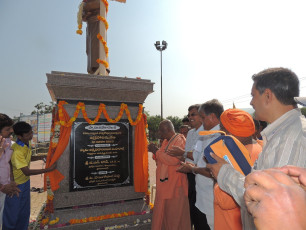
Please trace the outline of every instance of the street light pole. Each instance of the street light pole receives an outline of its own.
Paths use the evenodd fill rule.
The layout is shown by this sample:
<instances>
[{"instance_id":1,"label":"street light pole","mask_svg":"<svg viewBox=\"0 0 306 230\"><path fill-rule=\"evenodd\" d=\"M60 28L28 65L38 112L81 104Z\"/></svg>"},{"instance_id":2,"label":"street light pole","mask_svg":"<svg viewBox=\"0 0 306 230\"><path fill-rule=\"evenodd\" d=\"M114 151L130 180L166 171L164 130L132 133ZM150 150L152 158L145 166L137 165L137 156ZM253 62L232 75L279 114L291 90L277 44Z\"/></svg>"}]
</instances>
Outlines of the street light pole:
<instances>
[{"instance_id":1,"label":"street light pole","mask_svg":"<svg viewBox=\"0 0 306 230\"><path fill-rule=\"evenodd\" d=\"M161 57L161 120L163 120L163 95L162 80L162 51L160 51Z\"/></svg>"},{"instance_id":2,"label":"street light pole","mask_svg":"<svg viewBox=\"0 0 306 230\"><path fill-rule=\"evenodd\" d=\"M161 45L160 42L161 41L156 41L156 43L154 44L157 50L160 51L161 57L161 120L163 120L163 95L162 91L163 93L162 86L162 51L163 51L167 48L167 44L168 45L166 41L163 40Z\"/></svg>"}]
</instances>

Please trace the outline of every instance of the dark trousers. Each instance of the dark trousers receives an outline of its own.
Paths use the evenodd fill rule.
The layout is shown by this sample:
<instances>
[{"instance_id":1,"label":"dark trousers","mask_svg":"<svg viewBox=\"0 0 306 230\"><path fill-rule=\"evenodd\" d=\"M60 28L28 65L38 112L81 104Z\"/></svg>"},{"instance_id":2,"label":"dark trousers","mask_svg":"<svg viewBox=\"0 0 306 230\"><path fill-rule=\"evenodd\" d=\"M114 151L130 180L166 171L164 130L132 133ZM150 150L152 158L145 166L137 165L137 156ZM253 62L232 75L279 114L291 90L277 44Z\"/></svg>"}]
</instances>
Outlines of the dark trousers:
<instances>
[{"instance_id":1,"label":"dark trousers","mask_svg":"<svg viewBox=\"0 0 306 230\"><path fill-rule=\"evenodd\" d=\"M188 182L188 197L189 201L190 213L191 225L193 225L195 230L210 230L210 228L208 224L207 223L206 215L196 208L195 204L196 202L196 197L195 180L195 176L193 173L189 173L187 174Z\"/></svg>"},{"instance_id":2,"label":"dark trousers","mask_svg":"<svg viewBox=\"0 0 306 230\"><path fill-rule=\"evenodd\" d=\"M195 180L195 175L192 173L187 173L188 185L188 196L190 211L190 215L191 225L193 226L195 222L196 210L195 204L196 200Z\"/></svg>"},{"instance_id":3,"label":"dark trousers","mask_svg":"<svg viewBox=\"0 0 306 230\"><path fill-rule=\"evenodd\" d=\"M14 195L13 197L6 196L5 204L3 214L3 223L2 230L26 230L28 229L30 214L30 180L28 180L28 181L22 184L18 185L18 187L21 191L18 196Z\"/></svg>"},{"instance_id":4,"label":"dark trousers","mask_svg":"<svg viewBox=\"0 0 306 230\"><path fill-rule=\"evenodd\" d=\"M197 207L195 207L196 211L195 217L195 221L194 226L195 230L210 230L210 228L207 222L206 215L200 211Z\"/></svg>"}]
</instances>

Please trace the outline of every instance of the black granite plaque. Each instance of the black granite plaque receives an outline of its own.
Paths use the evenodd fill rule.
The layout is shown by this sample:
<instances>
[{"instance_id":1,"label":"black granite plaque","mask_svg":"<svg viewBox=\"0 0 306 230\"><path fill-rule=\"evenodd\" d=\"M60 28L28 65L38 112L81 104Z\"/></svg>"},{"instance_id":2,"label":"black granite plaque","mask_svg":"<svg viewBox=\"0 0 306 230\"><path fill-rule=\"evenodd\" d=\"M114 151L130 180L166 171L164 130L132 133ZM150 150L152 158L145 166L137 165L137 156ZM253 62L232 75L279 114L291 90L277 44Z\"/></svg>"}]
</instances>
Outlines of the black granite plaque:
<instances>
[{"instance_id":1,"label":"black granite plaque","mask_svg":"<svg viewBox=\"0 0 306 230\"><path fill-rule=\"evenodd\" d=\"M83 119L77 119L73 124L71 135L71 148L70 191L77 191L87 189L95 189L118 186L132 185L132 174L131 170L132 166L132 155L131 151L132 135L132 129L127 119L116 123L110 123L106 121L98 122L93 125L89 124Z\"/></svg>"}]
</instances>

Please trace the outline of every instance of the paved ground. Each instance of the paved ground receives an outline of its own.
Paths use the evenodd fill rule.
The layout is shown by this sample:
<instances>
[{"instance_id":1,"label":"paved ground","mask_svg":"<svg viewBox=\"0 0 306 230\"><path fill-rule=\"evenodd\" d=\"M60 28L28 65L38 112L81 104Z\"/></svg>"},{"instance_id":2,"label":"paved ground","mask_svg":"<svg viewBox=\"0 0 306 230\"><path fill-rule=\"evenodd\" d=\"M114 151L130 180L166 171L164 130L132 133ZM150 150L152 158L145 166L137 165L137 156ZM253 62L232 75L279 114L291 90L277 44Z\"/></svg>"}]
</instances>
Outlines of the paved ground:
<instances>
[{"instance_id":1,"label":"paved ground","mask_svg":"<svg viewBox=\"0 0 306 230\"><path fill-rule=\"evenodd\" d=\"M46 200L47 199L47 195L46 192L39 193L37 192L31 192L31 211L30 220L35 220L43 204ZM37 175L31 176L31 188L33 187L38 188L42 188L44 185L43 178L44 178L42 173L41 175ZM45 167L44 162L42 161L33 161L35 162L31 162L30 168L33 169L40 169Z\"/></svg>"},{"instance_id":2,"label":"paved ground","mask_svg":"<svg viewBox=\"0 0 306 230\"><path fill-rule=\"evenodd\" d=\"M31 192L31 211L30 220L36 220L36 218L43 204L46 200L47 196L46 192L39 193L37 192ZM152 158L152 153L149 152L149 170L150 182L151 186L155 184L156 183L155 176L156 165L154 160ZM41 188L44 186L43 177L44 179L43 175L44 174L40 175L31 176L31 188L33 187L37 188ZM43 161L34 161L36 162L31 162L31 164L30 168L33 169L40 169L45 167ZM153 188L153 193L155 193L155 191ZM153 200L150 201L153 202Z\"/></svg>"}]
</instances>

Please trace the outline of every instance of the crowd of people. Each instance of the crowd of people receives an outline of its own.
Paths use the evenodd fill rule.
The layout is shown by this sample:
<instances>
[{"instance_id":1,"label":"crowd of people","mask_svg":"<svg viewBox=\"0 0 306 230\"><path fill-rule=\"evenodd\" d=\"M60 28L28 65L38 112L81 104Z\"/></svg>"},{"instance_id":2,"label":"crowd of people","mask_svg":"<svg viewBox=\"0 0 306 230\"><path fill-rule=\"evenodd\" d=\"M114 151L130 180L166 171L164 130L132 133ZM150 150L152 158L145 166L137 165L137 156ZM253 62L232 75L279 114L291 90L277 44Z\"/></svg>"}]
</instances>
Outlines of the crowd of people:
<instances>
[{"instance_id":1,"label":"crowd of people","mask_svg":"<svg viewBox=\"0 0 306 230\"><path fill-rule=\"evenodd\" d=\"M208 229L223 230L284 229L306 229L306 119L301 113L297 106L297 102L306 104L306 99L299 97L299 80L295 73L285 68L270 68L253 75L253 85L251 91L252 99L250 103L256 112L254 118L246 112L235 108L224 111L223 105L215 98L202 104L191 105L188 110L188 120L180 130L181 134L176 134L172 122L164 119L159 125L159 137L162 141L161 147L153 143L149 143L148 150L154 154L157 166L156 171L156 194L153 212L152 230L186 230L190 229L201 230ZM205 155L208 148L212 149L213 144L220 139L221 135L225 135L236 141L237 145L224 155L211 152ZM189 125L191 129L186 133L185 125ZM237 152L247 153L243 155L237 155Z\"/></svg>"},{"instance_id":2,"label":"crowd of people","mask_svg":"<svg viewBox=\"0 0 306 230\"><path fill-rule=\"evenodd\" d=\"M33 133L31 125L25 122L18 122L14 124L13 120L5 114L0 113L0 229L5 230L28 230L30 211L30 176L40 174L54 170L57 164L45 169L30 169L30 161L43 160L44 156L32 156L31 147L30 142L33 136ZM11 140L11 136L13 131L17 137L16 143Z\"/></svg>"},{"instance_id":3,"label":"crowd of people","mask_svg":"<svg viewBox=\"0 0 306 230\"><path fill-rule=\"evenodd\" d=\"M154 154L157 166L156 173L156 193L152 221L152 230L214 230L241 230L265 229L274 230L290 229L299 230L306 229L306 119L297 107L297 102L306 104L306 98L299 98L299 80L291 70L283 68L270 68L252 76L254 83L251 91L252 99L251 104L255 110L255 118L245 111L234 108L224 111L223 105L215 98L202 104L191 105L188 109L188 119L183 120L184 125L180 129L180 133L175 132L173 124L168 120L161 121L159 128L159 137L162 141L160 146L153 143L148 145L148 150ZM41 160L43 156L32 156L30 142L33 136L32 127L25 122L14 123L7 115L0 113L0 230L24 230L28 228L30 212L30 176L52 171L56 168L56 163L47 169L30 169L30 161ZM224 135L235 141L234 148L228 150L225 155L219 155L217 149L205 156L205 151L221 140L221 147L226 144L225 139L220 139ZM17 137L16 142L12 142L11 137L13 131ZM244 155L236 155L238 151Z\"/></svg>"}]
</instances>

